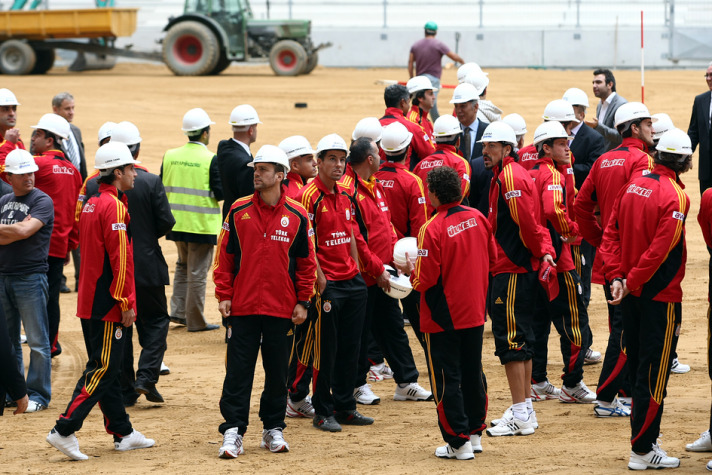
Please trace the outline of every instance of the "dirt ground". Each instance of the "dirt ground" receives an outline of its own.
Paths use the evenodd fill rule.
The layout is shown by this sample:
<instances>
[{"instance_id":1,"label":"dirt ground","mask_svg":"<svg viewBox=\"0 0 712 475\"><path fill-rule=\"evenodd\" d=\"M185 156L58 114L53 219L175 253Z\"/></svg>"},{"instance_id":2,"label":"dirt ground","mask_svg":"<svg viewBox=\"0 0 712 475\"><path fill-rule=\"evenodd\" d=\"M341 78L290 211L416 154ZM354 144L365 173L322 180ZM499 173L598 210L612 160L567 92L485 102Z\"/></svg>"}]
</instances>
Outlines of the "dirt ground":
<instances>
[{"instance_id":1,"label":"dirt ground","mask_svg":"<svg viewBox=\"0 0 712 475\"><path fill-rule=\"evenodd\" d=\"M373 390L383 398L379 406L359 407L365 415L376 417L375 425L367 427L345 427L343 433L327 434L312 428L310 420L289 420L285 435L292 448L288 454L272 454L259 448L261 426L257 413L263 370L257 369L253 394L252 424L245 437L246 454L231 462L216 458L222 438L216 429L221 421L218 404L224 373L224 334L220 331L188 335L185 328L171 325L165 361L173 371L158 382L167 403L157 406L142 399L129 412L136 428L156 440L155 448L125 453L114 452L111 438L103 430L100 412L95 409L78 435L82 450L91 457L87 462L71 462L43 440L59 413L63 411L86 361L80 326L75 316L76 293L61 295L63 317L60 335L64 353L53 361L53 398L48 411L14 417L8 412L0 421L0 472L15 473L182 473L239 471L254 473L426 473L451 472L547 473L608 473L625 471L629 452L629 421L595 419L590 405L567 405L554 401L535 404L541 428L531 437L483 439L484 452L470 463L436 459L432 453L441 443L433 403L393 402L394 382L375 383ZM177 78L162 66L122 64L112 71L72 73L57 68L45 76L1 78L0 86L12 89L21 103L18 123L26 142L39 116L50 111L51 96L69 89L76 97L76 124L82 129L90 168L93 162L98 128L106 121L130 120L139 126L143 139L140 161L157 173L163 152L185 142L180 130L183 113L192 107L203 107L215 122L211 150L231 133L227 122L231 108L244 102L254 105L263 121L253 152L262 144L276 144L288 135L303 134L315 145L322 136L335 132L348 139L356 122L362 117L383 115L382 87L374 83L380 79L406 79L405 69L318 69L308 77L276 78L267 66L232 67L217 77ZM707 428L711 393L706 360L707 254L696 219L700 199L695 171L684 177L692 204L687 226L688 259L683 322L678 351L682 361L693 366L689 374L671 376L662 427L664 449L683 460L678 472L701 471L711 455L687 453L683 447ZM547 101L561 97L569 86L587 90L592 104L591 71L517 70L490 70L491 83L487 97L507 113L518 112L527 120L529 144ZM652 112L667 112L677 126L686 130L694 96L707 89L700 71L650 71L646 73L646 103ZM495 358L491 333L486 330L483 358L489 384L490 418L499 417L510 401L503 369ZM595 287L589 311L596 349L604 352L608 331L602 290ZM640 77L637 71L618 71L618 91L629 100L640 100ZM557 385L561 368L558 343L551 337L550 379ZM410 333L411 343L421 375L420 384L429 387L423 352ZM210 323L220 323L211 281L205 305ZM586 366L585 383L595 389L600 367ZM173 243L161 243L171 271L177 255ZM445 88L440 94L440 112L447 112L452 91ZM443 84L456 84L455 69L444 71ZM295 109L294 102L308 102L307 109ZM70 284L74 272L67 267Z\"/></svg>"}]
</instances>

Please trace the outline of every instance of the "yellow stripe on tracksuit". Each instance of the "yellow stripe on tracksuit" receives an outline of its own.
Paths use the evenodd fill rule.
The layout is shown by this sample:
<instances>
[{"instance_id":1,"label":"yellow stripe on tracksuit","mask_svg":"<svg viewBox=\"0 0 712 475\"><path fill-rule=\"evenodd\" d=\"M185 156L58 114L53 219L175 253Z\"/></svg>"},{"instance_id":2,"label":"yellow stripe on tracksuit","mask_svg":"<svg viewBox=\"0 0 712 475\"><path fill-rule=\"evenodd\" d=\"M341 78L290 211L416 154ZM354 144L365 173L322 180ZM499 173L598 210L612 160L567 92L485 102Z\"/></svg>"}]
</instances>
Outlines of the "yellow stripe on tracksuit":
<instances>
[{"instance_id":1,"label":"yellow stripe on tracksuit","mask_svg":"<svg viewBox=\"0 0 712 475\"><path fill-rule=\"evenodd\" d=\"M120 307L122 311L129 310L128 305L128 299L122 296L124 289L127 271L126 267L127 263L127 251L128 237L126 229L117 231L119 234L119 271L116 277L116 286L114 292L113 298L120 302ZM124 223L126 209L123 203L118 198L114 196L116 203L116 223Z\"/></svg>"},{"instance_id":2,"label":"yellow stripe on tracksuit","mask_svg":"<svg viewBox=\"0 0 712 475\"><path fill-rule=\"evenodd\" d=\"M658 404L662 403L664 391L666 386L668 377L671 352L675 328L675 303L668 302L666 315L667 319L663 349L660 360L657 380L655 390L651 392L652 397Z\"/></svg>"},{"instance_id":3,"label":"yellow stripe on tracksuit","mask_svg":"<svg viewBox=\"0 0 712 475\"><path fill-rule=\"evenodd\" d=\"M317 313L317 317L313 323L314 331L314 343L313 347L314 349L313 360L312 365L314 370L319 371L320 367L321 339L322 306L321 293L317 291L315 301L315 305Z\"/></svg>"},{"instance_id":4,"label":"yellow stripe on tracksuit","mask_svg":"<svg viewBox=\"0 0 712 475\"><path fill-rule=\"evenodd\" d=\"M427 351L427 362L429 370L431 388L435 403L437 408L440 403L440 398L439 396L442 392L438 390L434 376L434 368L432 363L431 348L430 337L432 336L428 333L422 333L425 340ZM444 376L443 379L444 382Z\"/></svg>"},{"instance_id":5,"label":"yellow stripe on tracksuit","mask_svg":"<svg viewBox=\"0 0 712 475\"><path fill-rule=\"evenodd\" d=\"M511 350L516 350L518 347L517 343L512 340L516 337L515 299L517 284L517 274L511 274L509 279L507 293L506 314L507 336L509 348Z\"/></svg>"},{"instance_id":6,"label":"yellow stripe on tracksuit","mask_svg":"<svg viewBox=\"0 0 712 475\"><path fill-rule=\"evenodd\" d=\"M519 219L518 214L517 202L516 197L511 197L507 202L510 212L511 217L518 227L519 229L519 234L521 242L526 246L522 233ZM503 168L502 173L504 177L505 187L505 192L509 191L513 191L514 187L514 183L512 171L511 167L508 165ZM501 188L500 191L501 194Z\"/></svg>"},{"instance_id":7,"label":"yellow stripe on tracksuit","mask_svg":"<svg viewBox=\"0 0 712 475\"><path fill-rule=\"evenodd\" d=\"M569 272L565 272L563 273L566 286L569 310L571 315L571 326L573 333L572 337L573 337L572 343L578 347L582 347L582 341L579 318L577 299L577 290L575 281Z\"/></svg>"},{"instance_id":8,"label":"yellow stripe on tracksuit","mask_svg":"<svg viewBox=\"0 0 712 475\"><path fill-rule=\"evenodd\" d=\"M553 190L554 204L554 208L560 228L562 232L562 235L568 235L570 231L566 218L564 208L564 195L563 191ZM547 165L552 173L553 185L558 186L563 190L565 185L560 182L561 174L551 165L547 164Z\"/></svg>"},{"instance_id":9,"label":"yellow stripe on tracksuit","mask_svg":"<svg viewBox=\"0 0 712 475\"><path fill-rule=\"evenodd\" d=\"M90 396L100 383L102 378L108 369L114 333L113 322L104 322L104 329L101 356L101 365L92 375L89 382L85 382L85 389Z\"/></svg>"}]
</instances>

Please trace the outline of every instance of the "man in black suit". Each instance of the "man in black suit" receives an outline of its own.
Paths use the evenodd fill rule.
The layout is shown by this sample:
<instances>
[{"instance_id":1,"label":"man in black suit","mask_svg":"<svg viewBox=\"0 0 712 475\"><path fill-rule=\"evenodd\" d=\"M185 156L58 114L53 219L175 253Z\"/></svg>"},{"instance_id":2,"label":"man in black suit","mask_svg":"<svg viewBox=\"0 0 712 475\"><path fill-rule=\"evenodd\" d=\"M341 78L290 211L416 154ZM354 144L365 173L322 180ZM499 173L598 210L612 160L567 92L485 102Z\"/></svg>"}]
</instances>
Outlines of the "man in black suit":
<instances>
[{"instance_id":1,"label":"man in black suit","mask_svg":"<svg viewBox=\"0 0 712 475\"><path fill-rule=\"evenodd\" d=\"M615 119L615 111L628 100L617 94L615 77L609 69L598 69L593 72L594 76L593 83L593 91L595 96L600 99L600 103L597 105L595 117L585 124L594 129L603 137L606 142L608 151L618 146L623 140L614 125Z\"/></svg>"},{"instance_id":2,"label":"man in black suit","mask_svg":"<svg viewBox=\"0 0 712 475\"><path fill-rule=\"evenodd\" d=\"M217 158L223 190L224 200L222 214L224 219L235 200L254 193L253 174L253 169L247 166L253 159L249 146L257 140L257 125L261 123L255 109L251 105L243 104L234 108L230 116L230 125L232 125L233 137L219 142L217 150Z\"/></svg>"},{"instance_id":3,"label":"man in black suit","mask_svg":"<svg viewBox=\"0 0 712 475\"><path fill-rule=\"evenodd\" d=\"M468 161L482 155L482 145L479 141L487 124L482 123L477 117L479 106L479 93L474 85L467 83L462 83L456 87L453 95L453 99L449 102L455 106L455 113L460 123L463 130L460 140L460 154Z\"/></svg>"},{"instance_id":4,"label":"man in black suit","mask_svg":"<svg viewBox=\"0 0 712 475\"><path fill-rule=\"evenodd\" d=\"M699 143L699 148L698 175L700 183L700 192L703 193L705 189L712 187L712 127L711 123L712 103L712 61L705 72L705 79L710 90L695 97L689 127L687 133L691 140L693 153Z\"/></svg>"}]
</instances>

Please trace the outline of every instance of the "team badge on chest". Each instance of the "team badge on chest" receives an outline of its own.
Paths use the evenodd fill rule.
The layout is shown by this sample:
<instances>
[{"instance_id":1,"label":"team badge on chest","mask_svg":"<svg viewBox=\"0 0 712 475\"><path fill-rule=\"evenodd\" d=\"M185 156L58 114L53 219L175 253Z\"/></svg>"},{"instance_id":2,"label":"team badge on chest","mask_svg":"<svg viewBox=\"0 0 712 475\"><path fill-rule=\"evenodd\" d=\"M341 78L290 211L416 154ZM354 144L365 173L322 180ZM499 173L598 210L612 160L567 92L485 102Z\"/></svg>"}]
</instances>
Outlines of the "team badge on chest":
<instances>
[{"instance_id":1,"label":"team badge on chest","mask_svg":"<svg viewBox=\"0 0 712 475\"><path fill-rule=\"evenodd\" d=\"M283 227L287 227L289 224L289 219L287 216L283 216L281 219L281 226Z\"/></svg>"}]
</instances>

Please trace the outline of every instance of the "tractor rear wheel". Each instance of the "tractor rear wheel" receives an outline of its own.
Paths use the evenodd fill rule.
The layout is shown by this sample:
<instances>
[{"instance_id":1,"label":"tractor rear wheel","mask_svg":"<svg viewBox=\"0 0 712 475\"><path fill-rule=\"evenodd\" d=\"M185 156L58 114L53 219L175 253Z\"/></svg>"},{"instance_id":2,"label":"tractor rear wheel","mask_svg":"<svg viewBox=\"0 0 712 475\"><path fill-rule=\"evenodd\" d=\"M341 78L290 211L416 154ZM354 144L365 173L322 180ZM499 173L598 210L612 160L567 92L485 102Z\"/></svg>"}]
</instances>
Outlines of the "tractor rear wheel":
<instances>
[{"instance_id":1,"label":"tractor rear wheel","mask_svg":"<svg viewBox=\"0 0 712 475\"><path fill-rule=\"evenodd\" d=\"M270 55L270 65L276 75L281 76L295 76L301 74L307 66L307 56L306 51L302 45L295 41L291 40L283 40L278 42L271 48Z\"/></svg>"},{"instance_id":2,"label":"tractor rear wheel","mask_svg":"<svg viewBox=\"0 0 712 475\"><path fill-rule=\"evenodd\" d=\"M163 42L163 58L165 63L174 74L181 76L198 76L210 74L216 67L220 59L220 47L219 42L212 30L204 24L194 21L185 21L172 26L167 32Z\"/></svg>"},{"instance_id":3,"label":"tractor rear wheel","mask_svg":"<svg viewBox=\"0 0 712 475\"><path fill-rule=\"evenodd\" d=\"M37 59L35 52L30 45L23 41L17 40L6 40L0 46L0 73L11 75L29 75L35 66Z\"/></svg>"}]
</instances>

